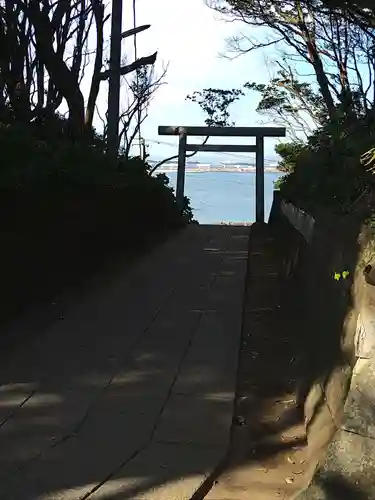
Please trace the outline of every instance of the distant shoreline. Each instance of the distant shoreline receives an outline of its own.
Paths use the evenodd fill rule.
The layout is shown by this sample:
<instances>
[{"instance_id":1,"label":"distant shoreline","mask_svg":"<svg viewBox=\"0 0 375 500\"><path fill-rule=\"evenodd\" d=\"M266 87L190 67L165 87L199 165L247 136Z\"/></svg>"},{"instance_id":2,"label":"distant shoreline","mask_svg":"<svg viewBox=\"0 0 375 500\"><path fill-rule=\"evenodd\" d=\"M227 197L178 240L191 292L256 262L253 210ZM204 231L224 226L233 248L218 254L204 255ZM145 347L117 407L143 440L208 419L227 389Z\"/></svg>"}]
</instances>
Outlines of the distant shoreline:
<instances>
[{"instance_id":1,"label":"distant shoreline","mask_svg":"<svg viewBox=\"0 0 375 500\"><path fill-rule=\"evenodd\" d=\"M217 173L221 172L226 173L224 172L237 173L255 173L256 171L255 167L251 168L235 168L227 167L223 168L219 167L212 167L208 168L186 168L186 173L208 173L213 172ZM168 169L164 168L160 168L155 171L157 173L162 173L177 172L177 168L172 168ZM265 173L282 173L276 168L264 168Z\"/></svg>"}]
</instances>

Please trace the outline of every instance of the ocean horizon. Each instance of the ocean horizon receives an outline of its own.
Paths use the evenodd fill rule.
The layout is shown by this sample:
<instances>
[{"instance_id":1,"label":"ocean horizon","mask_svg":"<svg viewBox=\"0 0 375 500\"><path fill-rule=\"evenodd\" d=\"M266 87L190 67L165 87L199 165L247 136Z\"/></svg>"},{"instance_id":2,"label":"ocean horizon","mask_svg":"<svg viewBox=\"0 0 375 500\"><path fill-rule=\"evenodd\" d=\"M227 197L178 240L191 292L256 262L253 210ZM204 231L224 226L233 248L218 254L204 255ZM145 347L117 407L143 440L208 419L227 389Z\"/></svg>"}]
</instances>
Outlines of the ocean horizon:
<instances>
[{"instance_id":1,"label":"ocean horizon","mask_svg":"<svg viewBox=\"0 0 375 500\"><path fill-rule=\"evenodd\" d=\"M241 224L255 222L255 172L212 171L196 172L187 170L185 180L185 195L190 198L195 220L202 224L238 223ZM265 220L268 220L273 198L274 183L283 173L266 171L264 176L265 204ZM177 171L162 172L169 178L171 187L176 188Z\"/></svg>"}]
</instances>

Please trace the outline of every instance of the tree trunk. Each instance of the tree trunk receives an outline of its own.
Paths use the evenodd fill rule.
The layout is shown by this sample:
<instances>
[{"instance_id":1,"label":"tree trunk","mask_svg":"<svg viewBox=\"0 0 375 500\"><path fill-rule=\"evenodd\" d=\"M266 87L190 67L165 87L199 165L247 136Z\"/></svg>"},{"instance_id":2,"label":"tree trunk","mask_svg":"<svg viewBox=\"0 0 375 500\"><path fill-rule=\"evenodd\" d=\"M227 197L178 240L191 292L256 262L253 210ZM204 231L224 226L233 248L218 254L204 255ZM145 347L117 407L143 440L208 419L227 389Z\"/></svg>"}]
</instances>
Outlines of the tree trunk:
<instances>
[{"instance_id":1,"label":"tree trunk","mask_svg":"<svg viewBox=\"0 0 375 500\"><path fill-rule=\"evenodd\" d=\"M89 132L92 128L92 124L95 110L95 107L99 91L101 79L101 72L103 60L103 37L104 15L104 4L99 0L92 0L92 5L96 27L96 51L94 67L89 95L85 117L85 127Z\"/></svg>"},{"instance_id":2,"label":"tree trunk","mask_svg":"<svg viewBox=\"0 0 375 500\"><path fill-rule=\"evenodd\" d=\"M79 87L79 83L73 74L66 65L62 58L57 55L53 48L53 32L50 21L47 14L39 9L38 2L30 2L28 9L29 17L34 26L37 45L37 49L40 59L45 66L54 85L58 91L66 99L69 110L69 119L73 136L77 137L81 135L83 131L84 121L84 99Z\"/></svg>"},{"instance_id":3,"label":"tree trunk","mask_svg":"<svg viewBox=\"0 0 375 500\"><path fill-rule=\"evenodd\" d=\"M328 114L330 119L334 119L336 115L336 111L335 106L332 95L330 91L329 85L329 81L325 72L322 61L320 57L314 44L309 40L307 42L307 46L312 65L314 70L321 93L327 108Z\"/></svg>"}]
</instances>

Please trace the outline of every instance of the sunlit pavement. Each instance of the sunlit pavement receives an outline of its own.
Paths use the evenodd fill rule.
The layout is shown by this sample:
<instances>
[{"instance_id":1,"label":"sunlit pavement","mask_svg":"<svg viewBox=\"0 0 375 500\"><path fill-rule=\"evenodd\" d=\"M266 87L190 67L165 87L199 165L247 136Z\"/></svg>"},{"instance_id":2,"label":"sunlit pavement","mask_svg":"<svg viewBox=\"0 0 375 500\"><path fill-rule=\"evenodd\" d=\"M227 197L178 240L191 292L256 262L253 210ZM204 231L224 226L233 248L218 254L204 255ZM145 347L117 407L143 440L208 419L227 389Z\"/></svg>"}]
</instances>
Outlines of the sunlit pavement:
<instances>
[{"instance_id":1,"label":"sunlit pavement","mask_svg":"<svg viewBox=\"0 0 375 500\"><path fill-rule=\"evenodd\" d=\"M20 349L0 367L0 500L94 499L99 500L158 500L189 499L223 459L228 447L235 389L242 306L250 228L230 226L191 226L149 255L129 273L119 274L116 280L85 296L26 349Z\"/></svg>"}]
</instances>

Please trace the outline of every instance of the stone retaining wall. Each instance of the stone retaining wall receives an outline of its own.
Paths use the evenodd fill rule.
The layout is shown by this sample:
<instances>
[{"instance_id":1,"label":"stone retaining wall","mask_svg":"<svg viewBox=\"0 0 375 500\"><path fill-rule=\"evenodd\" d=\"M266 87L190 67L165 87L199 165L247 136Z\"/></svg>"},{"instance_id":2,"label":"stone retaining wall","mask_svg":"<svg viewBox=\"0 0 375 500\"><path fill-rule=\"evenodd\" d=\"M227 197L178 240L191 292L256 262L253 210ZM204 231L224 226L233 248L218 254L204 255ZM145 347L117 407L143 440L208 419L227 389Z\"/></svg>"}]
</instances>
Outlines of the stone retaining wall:
<instances>
[{"instance_id":1,"label":"stone retaining wall","mask_svg":"<svg viewBox=\"0 0 375 500\"><path fill-rule=\"evenodd\" d=\"M286 244L285 272L292 276L298 291L296 295L296 321L306 346L304 357L300 362L305 374L300 383L300 400L303 405L308 445L308 455L311 463L309 487L298 496L298 500L327 499L333 500L375 498L375 251L374 230L364 229L359 221L351 217L339 217L324 213L314 218L276 196L275 207L271 213L270 223L278 225L292 243ZM373 270L366 266L373 263Z\"/></svg>"}]
</instances>

